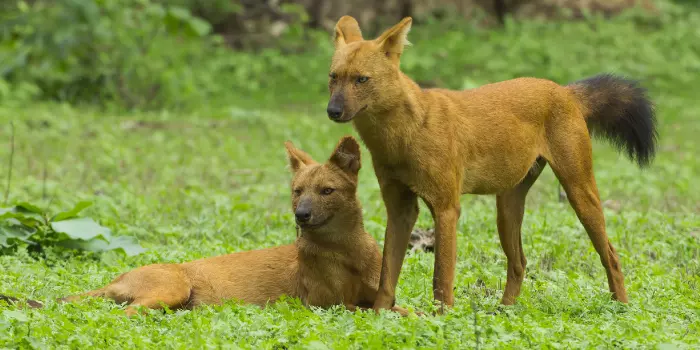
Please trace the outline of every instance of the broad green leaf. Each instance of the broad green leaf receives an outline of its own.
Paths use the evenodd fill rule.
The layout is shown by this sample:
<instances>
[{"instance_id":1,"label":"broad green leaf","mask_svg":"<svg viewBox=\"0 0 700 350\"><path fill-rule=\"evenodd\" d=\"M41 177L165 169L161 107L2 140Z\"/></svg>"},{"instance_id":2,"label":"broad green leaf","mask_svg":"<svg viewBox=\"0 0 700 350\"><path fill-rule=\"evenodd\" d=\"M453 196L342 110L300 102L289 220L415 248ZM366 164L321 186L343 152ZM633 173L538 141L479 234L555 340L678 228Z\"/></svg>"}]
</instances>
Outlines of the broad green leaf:
<instances>
[{"instance_id":1,"label":"broad green leaf","mask_svg":"<svg viewBox=\"0 0 700 350\"><path fill-rule=\"evenodd\" d=\"M9 247L13 245L11 241L16 240L31 243L26 239L31 236L35 231L29 228L21 226L15 225L11 225L0 223L0 246Z\"/></svg>"},{"instance_id":2,"label":"broad green leaf","mask_svg":"<svg viewBox=\"0 0 700 350\"><path fill-rule=\"evenodd\" d=\"M98 238L93 239L88 241L76 239L66 240L60 242L59 245L68 248L96 252L100 252L112 250L119 250L129 257L143 253L146 249L143 248L137 243L133 237L123 236L118 236L108 241Z\"/></svg>"},{"instance_id":3,"label":"broad green leaf","mask_svg":"<svg viewBox=\"0 0 700 350\"><path fill-rule=\"evenodd\" d=\"M3 220L11 218L25 217L22 213L18 213L12 210L8 210L10 211L5 211L1 213L0 214L0 220Z\"/></svg>"},{"instance_id":4,"label":"broad green leaf","mask_svg":"<svg viewBox=\"0 0 700 350\"><path fill-rule=\"evenodd\" d=\"M176 33L180 32L184 24L191 16L187 10L179 7L173 6L168 9L164 18L164 23L169 33Z\"/></svg>"},{"instance_id":5,"label":"broad green leaf","mask_svg":"<svg viewBox=\"0 0 700 350\"><path fill-rule=\"evenodd\" d=\"M111 239L107 250L120 250L128 256L134 256L142 253L147 250L139 245L135 238L128 236L119 236Z\"/></svg>"},{"instance_id":6,"label":"broad green leaf","mask_svg":"<svg viewBox=\"0 0 700 350\"><path fill-rule=\"evenodd\" d=\"M27 202L23 202L18 204L14 207L9 209L5 208L0 214L0 219L11 217L16 218L26 224L30 226L36 226L36 224L44 222L45 219L42 213L41 209ZM30 221L35 221L34 223L30 223Z\"/></svg>"},{"instance_id":7,"label":"broad green leaf","mask_svg":"<svg viewBox=\"0 0 700 350\"><path fill-rule=\"evenodd\" d=\"M43 211L38 207L30 203L26 202L21 202L16 205L16 208L22 209L26 211L31 212L38 214L43 214Z\"/></svg>"},{"instance_id":8,"label":"broad green leaf","mask_svg":"<svg viewBox=\"0 0 700 350\"><path fill-rule=\"evenodd\" d=\"M10 244L12 243L8 241L8 237L4 236L3 233L0 233L0 247L4 247L7 248L13 246L13 244Z\"/></svg>"},{"instance_id":9,"label":"broad green leaf","mask_svg":"<svg viewBox=\"0 0 700 350\"><path fill-rule=\"evenodd\" d=\"M191 29L197 36L202 37L210 33L211 29L211 25L207 22L201 19L196 17L192 17L187 23Z\"/></svg>"},{"instance_id":10,"label":"broad green leaf","mask_svg":"<svg viewBox=\"0 0 700 350\"><path fill-rule=\"evenodd\" d=\"M168 10L164 20L166 26L169 32L174 33L182 32L183 28L186 34L193 37L201 37L207 35L211 30L211 25L205 21L192 15L187 9L176 6L171 6Z\"/></svg>"},{"instance_id":11,"label":"broad green leaf","mask_svg":"<svg viewBox=\"0 0 700 350\"><path fill-rule=\"evenodd\" d=\"M75 219L71 219L51 223L51 227L57 232L64 233L71 239L79 239L87 241L97 237L102 236L105 240L109 240L110 236L110 230L107 228L100 225L90 218L79 218Z\"/></svg>"},{"instance_id":12,"label":"broad green leaf","mask_svg":"<svg viewBox=\"0 0 700 350\"><path fill-rule=\"evenodd\" d=\"M88 240L72 239L64 240L58 243L58 245L66 248L80 250L95 252L101 252L107 250L109 244L105 239L94 238L96 239Z\"/></svg>"},{"instance_id":13,"label":"broad green leaf","mask_svg":"<svg viewBox=\"0 0 700 350\"><path fill-rule=\"evenodd\" d=\"M78 213L79 213L86 208L92 205L92 202L88 201L81 201L76 204L73 208L67 211L61 212L55 215L51 220L51 221L55 222L64 220L76 217Z\"/></svg>"},{"instance_id":14,"label":"broad green leaf","mask_svg":"<svg viewBox=\"0 0 700 350\"><path fill-rule=\"evenodd\" d=\"M34 217L35 213L26 213L24 214L20 213L6 213L0 216L0 221L4 220L14 225L23 225L31 228L35 228L42 224L43 221ZM26 214L29 214L32 216L27 216Z\"/></svg>"},{"instance_id":15,"label":"broad green leaf","mask_svg":"<svg viewBox=\"0 0 700 350\"><path fill-rule=\"evenodd\" d=\"M189 11L186 9L182 7L176 6L172 6L168 8L168 15L180 20L186 20L192 17Z\"/></svg>"}]
</instances>

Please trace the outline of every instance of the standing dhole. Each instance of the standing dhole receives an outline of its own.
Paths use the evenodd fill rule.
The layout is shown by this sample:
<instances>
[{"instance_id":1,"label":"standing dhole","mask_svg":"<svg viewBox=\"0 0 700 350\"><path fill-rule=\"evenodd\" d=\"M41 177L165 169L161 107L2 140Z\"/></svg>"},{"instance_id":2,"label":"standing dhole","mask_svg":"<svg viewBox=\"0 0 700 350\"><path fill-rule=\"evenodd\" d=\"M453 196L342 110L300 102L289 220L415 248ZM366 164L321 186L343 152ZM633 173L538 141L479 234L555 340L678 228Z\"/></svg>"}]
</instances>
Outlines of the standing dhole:
<instances>
[{"instance_id":1,"label":"standing dhole","mask_svg":"<svg viewBox=\"0 0 700 350\"><path fill-rule=\"evenodd\" d=\"M105 287L59 300L71 302L87 297L105 297L128 305L126 315L135 315L139 306L156 309L166 306L170 308L190 308L203 304L215 304L232 299L260 305L275 301L283 295L300 298L304 305L324 307L344 304L348 310L372 307L379 284L381 256L377 242L364 230L361 206L356 196L358 175L361 166L359 145L353 137L342 138L326 164L318 164L309 155L293 146L290 141L285 144L293 173L292 188L292 202L297 224L300 229L296 244L230 254L177 264L154 264L141 267L121 275ZM42 307L41 303L30 300L25 303L32 308ZM20 302L17 298L0 295L0 300ZM407 316L407 310L395 306L392 310Z\"/></svg>"},{"instance_id":2,"label":"standing dhole","mask_svg":"<svg viewBox=\"0 0 700 350\"><path fill-rule=\"evenodd\" d=\"M571 204L600 257L613 299L628 302L618 257L606 233L604 217L592 167L591 134L605 137L643 167L653 159L657 135L653 108L644 91L637 83L611 75L600 75L564 86L545 79L521 78L487 85L471 90L422 89L399 69L399 64L412 21L408 17L373 40L364 40L357 21L346 15L337 22L335 29L335 49L330 67L329 81L330 99L326 110L330 119L340 123L351 121L370 152L388 216L379 290L373 309L389 308L395 300L395 292L410 233L418 215L418 196L429 206L435 225L435 259L433 283L434 298L443 305L452 306L456 258L456 226L460 215L460 194L495 194L497 198L497 225L501 244L507 258L507 278L502 304L513 304L521 289L526 263L521 241L521 228L526 194L545 166L549 164L565 190Z\"/></svg>"}]
</instances>

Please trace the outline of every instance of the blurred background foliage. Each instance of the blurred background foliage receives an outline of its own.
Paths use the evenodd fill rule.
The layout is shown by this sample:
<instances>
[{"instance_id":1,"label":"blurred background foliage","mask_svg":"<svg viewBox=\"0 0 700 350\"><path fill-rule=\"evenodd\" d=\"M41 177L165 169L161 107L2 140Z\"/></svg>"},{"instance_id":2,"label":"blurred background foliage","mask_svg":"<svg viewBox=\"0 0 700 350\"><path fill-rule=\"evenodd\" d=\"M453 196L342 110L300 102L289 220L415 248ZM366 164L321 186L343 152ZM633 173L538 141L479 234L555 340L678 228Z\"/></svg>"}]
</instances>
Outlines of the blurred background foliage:
<instances>
[{"instance_id":1,"label":"blurred background foliage","mask_svg":"<svg viewBox=\"0 0 700 350\"><path fill-rule=\"evenodd\" d=\"M415 44L403 55L402 68L424 86L467 88L519 76L537 76L563 83L603 71L625 74L640 79L651 88L691 92L700 70L700 17L695 0L392 0L388 1L294 0L58 0L7 1L0 1L0 103L25 103L46 100L130 110L175 109L187 110L204 106L240 104L295 106L322 103L325 97L328 64L332 49L330 34L337 18L348 13L359 19L366 39L372 37L404 16L414 16L415 23L409 39Z\"/></svg>"}]
</instances>

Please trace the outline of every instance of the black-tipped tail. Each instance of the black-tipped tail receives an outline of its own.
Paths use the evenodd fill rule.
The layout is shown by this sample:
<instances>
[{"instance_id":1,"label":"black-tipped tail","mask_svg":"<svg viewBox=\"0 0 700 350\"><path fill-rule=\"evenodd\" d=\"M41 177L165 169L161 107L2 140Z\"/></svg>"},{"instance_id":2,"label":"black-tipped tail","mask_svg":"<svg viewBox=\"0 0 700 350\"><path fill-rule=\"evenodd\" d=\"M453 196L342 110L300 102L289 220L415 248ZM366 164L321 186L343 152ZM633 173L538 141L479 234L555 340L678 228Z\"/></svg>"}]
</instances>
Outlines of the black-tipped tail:
<instances>
[{"instance_id":1,"label":"black-tipped tail","mask_svg":"<svg viewBox=\"0 0 700 350\"><path fill-rule=\"evenodd\" d=\"M641 167L649 165L653 159L655 154L658 135L654 106L647 96L646 90L637 82L610 74L602 74L569 84L568 87L574 92L580 103L590 131L593 136L605 138L620 150L624 152Z\"/></svg>"},{"instance_id":2,"label":"black-tipped tail","mask_svg":"<svg viewBox=\"0 0 700 350\"><path fill-rule=\"evenodd\" d=\"M4 301L8 303L9 304L14 304L21 305L25 304L27 305L31 308L40 308L44 305L37 301L33 300L21 300L15 297L8 296L4 295L0 295L0 301Z\"/></svg>"}]
</instances>

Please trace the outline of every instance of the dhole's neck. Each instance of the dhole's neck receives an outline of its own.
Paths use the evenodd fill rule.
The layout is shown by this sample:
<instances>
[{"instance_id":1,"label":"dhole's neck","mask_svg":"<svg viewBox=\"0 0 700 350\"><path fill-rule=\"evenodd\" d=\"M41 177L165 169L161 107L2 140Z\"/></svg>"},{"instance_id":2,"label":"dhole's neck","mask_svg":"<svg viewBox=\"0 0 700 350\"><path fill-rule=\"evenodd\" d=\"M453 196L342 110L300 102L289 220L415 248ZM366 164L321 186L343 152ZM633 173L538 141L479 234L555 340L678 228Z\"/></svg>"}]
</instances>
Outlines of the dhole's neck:
<instances>
[{"instance_id":1,"label":"dhole's neck","mask_svg":"<svg viewBox=\"0 0 700 350\"><path fill-rule=\"evenodd\" d=\"M353 124L356 129L373 156L381 154L389 158L387 162L393 158L401 158L402 151L407 145L409 140L419 132L424 123L425 111L421 103L422 89L410 78L403 73L399 71L399 81L396 85L401 88L389 99L391 103L387 104L353 120Z\"/></svg>"}]
</instances>

